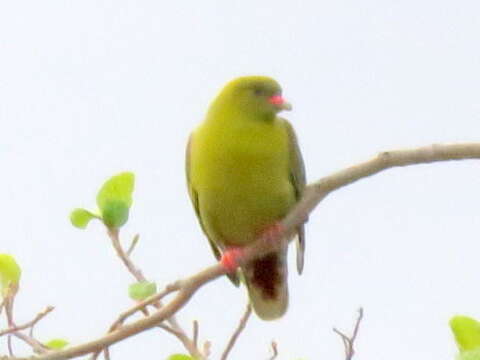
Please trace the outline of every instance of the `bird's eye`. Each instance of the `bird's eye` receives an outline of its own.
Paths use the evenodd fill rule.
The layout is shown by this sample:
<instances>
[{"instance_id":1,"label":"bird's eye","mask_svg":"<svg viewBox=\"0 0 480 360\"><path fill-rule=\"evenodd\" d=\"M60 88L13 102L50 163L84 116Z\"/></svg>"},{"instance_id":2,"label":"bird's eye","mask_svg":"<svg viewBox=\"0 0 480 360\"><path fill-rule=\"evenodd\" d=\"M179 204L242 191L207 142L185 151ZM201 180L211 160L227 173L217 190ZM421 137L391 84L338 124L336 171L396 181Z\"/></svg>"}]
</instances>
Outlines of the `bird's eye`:
<instances>
[{"instance_id":1,"label":"bird's eye","mask_svg":"<svg viewBox=\"0 0 480 360\"><path fill-rule=\"evenodd\" d=\"M262 89L260 88L254 88L254 94L258 96L262 95L264 93Z\"/></svg>"}]
</instances>

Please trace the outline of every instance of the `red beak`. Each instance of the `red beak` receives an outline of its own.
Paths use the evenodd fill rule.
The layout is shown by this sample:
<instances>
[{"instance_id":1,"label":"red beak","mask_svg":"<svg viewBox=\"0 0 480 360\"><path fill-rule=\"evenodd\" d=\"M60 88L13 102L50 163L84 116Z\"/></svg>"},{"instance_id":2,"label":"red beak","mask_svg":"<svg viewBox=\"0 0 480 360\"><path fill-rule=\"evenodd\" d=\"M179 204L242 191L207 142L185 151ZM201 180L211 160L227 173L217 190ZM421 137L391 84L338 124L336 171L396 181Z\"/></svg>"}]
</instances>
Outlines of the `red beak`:
<instances>
[{"instance_id":1,"label":"red beak","mask_svg":"<svg viewBox=\"0 0 480 360\"><path fill-rule=\"evenodd\" d=\"M274 95L268 98L268 102L283 110L291 110L291 105L287 102L285 100L282 96L277 94L278 95Z\"/></svg>"}]
</instances>

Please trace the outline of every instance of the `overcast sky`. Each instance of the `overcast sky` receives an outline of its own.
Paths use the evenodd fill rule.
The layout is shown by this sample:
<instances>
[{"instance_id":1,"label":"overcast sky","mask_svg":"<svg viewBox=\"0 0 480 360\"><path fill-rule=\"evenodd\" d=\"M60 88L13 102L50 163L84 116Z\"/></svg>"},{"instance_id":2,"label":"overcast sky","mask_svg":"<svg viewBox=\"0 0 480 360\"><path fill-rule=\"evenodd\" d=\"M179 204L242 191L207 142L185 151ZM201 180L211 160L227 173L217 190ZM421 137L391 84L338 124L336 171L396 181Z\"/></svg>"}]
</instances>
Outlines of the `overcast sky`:
<instances>
[{"instance_id":1,"label":"overcast sky","mask_svg":"<svg viewBox=\"0 0 480 360\"><path fill-rule=\"evenodd\" d=\"M243 74L266 74L278 79L294 109L287 115L298 132L310 182L372 156L379 151L425 145L438 142L478 141L480 137L480 3L476 1L414 0L270 1L162 1L45 0L0 2L0 194L2 231L0 251L14 255L24 270L16 313L18 322L27 321L48 304L57 309L39 324L35 332L40 341L61 336L76 344L101 336L120 312L132 304L125 292L132 279L115 256L102 227L95 223L83 232L70 226L68 212L79 206L94 208L96 191L107 177L124 170L135 171L137 182L131 219L121 234L127 243L137 231L142 236L133 258L150 278L161 286L213 264L213 258L198 225L186 192L184 176L184 148L189 133L202 119L209 103L226 81ZM480 295L478 287L480 164L477 160L398 168L361 181L328 196L310 218L307 228L307 250L304 276L298 277L290 265L290 311L279 321L265 322L253 317L230 359L268 359L270 341L277 340L281 360L344 359L342 343L331 327L351 330L359 305L366 309L357 344L356 360L453 359L456 350L447 322L457 312L480 318ZM223 278L201 289L178 317L187 329L195 318L200 321L200 338L212 342L213 359L217 359L245 307L245 289L236 289ZM112 347L112 359L152 358L163 359L173 352L184 352L179 342L161 330L152 330ZM0 354L6 353L5 342L0 341ZM27 349L16 342L20 354Z\"/></svg>"}]
</instances>

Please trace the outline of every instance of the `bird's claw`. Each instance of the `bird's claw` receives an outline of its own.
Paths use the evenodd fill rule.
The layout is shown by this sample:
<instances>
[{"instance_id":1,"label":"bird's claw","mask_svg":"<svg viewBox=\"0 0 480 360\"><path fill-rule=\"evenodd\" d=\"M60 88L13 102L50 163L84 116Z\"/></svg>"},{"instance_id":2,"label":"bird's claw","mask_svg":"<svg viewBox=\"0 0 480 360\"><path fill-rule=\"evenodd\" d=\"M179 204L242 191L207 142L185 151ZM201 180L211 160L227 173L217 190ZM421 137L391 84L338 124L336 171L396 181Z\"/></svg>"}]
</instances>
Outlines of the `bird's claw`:
<instances>
[{"instance_id":1,"label":"bird's claw","mask_svg":"<svg viewBox=\"0 0 480 360\"><path fill-rule=\"evenodd\" d=\"M239 266L239 261L243 255L244 252L241 248L237 247L230 247L232 248L228 248L225 252L224 251L220 260L220 264L226 269L228 273L232 273L236 271L236 270Z\"/></svg>"}]
</instances>

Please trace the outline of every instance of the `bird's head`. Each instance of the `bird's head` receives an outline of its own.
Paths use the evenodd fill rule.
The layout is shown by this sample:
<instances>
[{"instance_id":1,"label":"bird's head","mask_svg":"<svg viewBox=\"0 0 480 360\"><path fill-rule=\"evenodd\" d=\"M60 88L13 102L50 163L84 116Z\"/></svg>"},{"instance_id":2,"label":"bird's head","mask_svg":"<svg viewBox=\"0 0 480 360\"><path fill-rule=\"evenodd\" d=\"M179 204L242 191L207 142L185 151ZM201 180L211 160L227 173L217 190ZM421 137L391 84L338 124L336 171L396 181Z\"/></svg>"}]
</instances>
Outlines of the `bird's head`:
<instances>
[{"instance_id":1,"label":"bird's head","mask_svg":"<svg viewBox=\"0 0 480 360\"><path fill-rule=\"evenodd\" d=\"M279 112L283 110L290 110L291 106L282 96L282 90L280 86L274 79L264 76L245 76L230 81L222 90L218 96L216 102L220 102L226 104L235 108L235 110L244 114L249 114L267 119L272 118Z\"/></svg>"}]
</instances>

